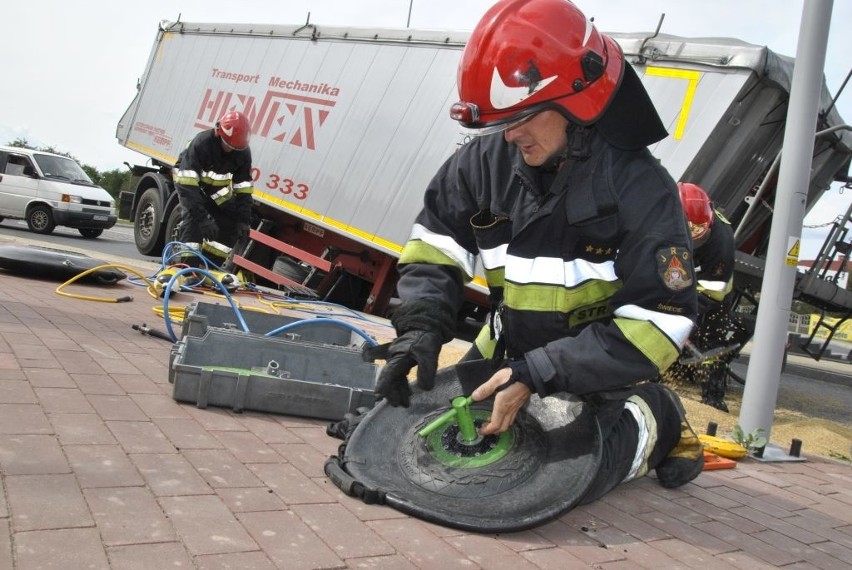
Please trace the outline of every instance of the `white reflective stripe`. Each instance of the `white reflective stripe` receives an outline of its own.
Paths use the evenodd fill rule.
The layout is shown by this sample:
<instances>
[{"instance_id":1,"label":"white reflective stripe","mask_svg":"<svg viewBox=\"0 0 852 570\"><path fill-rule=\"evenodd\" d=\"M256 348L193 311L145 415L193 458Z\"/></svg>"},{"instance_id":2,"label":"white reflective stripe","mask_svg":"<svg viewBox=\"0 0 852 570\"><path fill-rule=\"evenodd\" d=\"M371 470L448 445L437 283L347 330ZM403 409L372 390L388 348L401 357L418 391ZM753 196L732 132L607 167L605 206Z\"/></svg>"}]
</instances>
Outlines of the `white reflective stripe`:
<instances>
[{"instance_id":1,"label":"white reflective stripe","mask_svg":"<svg viewBox=\"0 0 852 570\"><path fill-rule=\"evenodd\" d=\"M533 259L529 259L508 255L506 261L506 280L518 284L535 283L573 287L591 280L597 280L609 282L617 281L613 261L595 263L580 259L567 262L560 258L552 258L540 257Z\"/></svg>"},{"instance_id":2,"label":"white reflective stripe","mask_svg":"<svg viewBox=\"0 0 852 570\"><path fill-rule=\"evenodd\" d=\"M480 256L484 269L489 270L504 267L506 263L508 244L504 244L496 248L486 249L480 250Z\"/></svg>"},{"instance_id":3,"label":"white reflective stripe","mask_svg":"<svg viewBox=\"0 0 852 570\"><path fill-rule=\"evenodd\" d=\"M635 320L646 321L652 322L666 334L679 347L683 347L693 328L693 323L689 318L681 316L662 313L645 309L635 305L623 305L614 311L615 317L627 318Z\"/></svg>"},{"instance_id":4,"label":"white reflective stripe","mask_svg":"<svg viewBox=\"0 0 852 570\"><path fill-rule=\"evenodd\" d=\"M212 171L202 171L202 177L208 179L219 182L229 182L233 176L230 173L222 174Z\"/></svg>"},{"instance_id":5,"label":"white reflective stripe","mask_svg":"<svg viewBox=\"0 0 852 570\"><path fill-rule=\"evenodd\" d=\"M726 282L720 281L698 280L697 284L707 290L714 291L724 292L726 290L728 283Z\"/></svg>"},{"instance_id":6,"label":"white reflective stripe","mask_svg":"<svg viewBox=\"0 0 852 570\"><path fill-rule=\"evenodd\" d=\"M432 232L420 224L414 224L410 238L420 240L434 247L449 257L458 264L468 276L474 276L475 256L461 246L450 237Z\"/></svg>"},{"instance_id":7,"label":"white reflective stripe","mask_svg":"<svg viewBox=\"0 0 852 570\"><path fill-rule=\"evenodd\" d=\"M211 195L210 197L215 201L219 200L223 198L226 198L232 194L230 187L226 187Z\"/></svg>"},{"instance_id":8,"label":"white reflective stripe","mask_svg":"<svg viewBox=\"0 0 852 570\"><path fill-rule=\"evenodd\" d=\"M196 171L192 170L176 170L174 173L175 177L180 178L189 178L198 179L198 175Z\"/></svg>"},{"instance_id":9,"label":"white reflective stripe","mask_svg":"<svg viewBox=\"0 0 852 570\"><path fill-rule=\"evenodd\" d=\"M237 183L233 185L234 190L236 191L247 188L251 188L253 183L249 182L243 182L241 183Z\"/></svg>"},{"instance_id":10,"label":"white reflective stripe","mask_svg":"<svg viewBox=\"0 0 852 570\"><path fill-rule=\"evenodd\" d=\"M648 472L648 460L657 440L657 429L656 420L647 404L637 396L631 396L624 404L625 410L629 411L636 421L638 432L638 441L630 471L621 482L626 482L644 475Z\"/></svg>"}]
</instances>

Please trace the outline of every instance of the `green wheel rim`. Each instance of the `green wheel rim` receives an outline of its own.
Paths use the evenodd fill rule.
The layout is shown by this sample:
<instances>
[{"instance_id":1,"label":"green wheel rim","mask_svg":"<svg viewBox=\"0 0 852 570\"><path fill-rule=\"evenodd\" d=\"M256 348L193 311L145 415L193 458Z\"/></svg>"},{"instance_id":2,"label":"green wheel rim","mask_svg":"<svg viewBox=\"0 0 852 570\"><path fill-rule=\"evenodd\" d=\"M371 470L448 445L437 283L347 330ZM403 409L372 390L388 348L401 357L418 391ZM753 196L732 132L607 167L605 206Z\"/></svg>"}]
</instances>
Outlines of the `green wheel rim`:
<instances>
[{"instance_id":1,"label":"green wheel rim","mask_svg":"<svg viewBox=\"0 0 852 570\"><path fill-rule=\"evenodd\" d=\"M449 422L441 428L430 433L426 438L425 444L427 451L435 460L448 467L471 469L481 468L497 461L509 453L513 446L515 438L513 428L502 434L482 437L476 444L468 446L458 442L459 428L457 422ZM470 410L477 428L488 420L490 416L490 411L484 410Z\"/></svg>"}]
</instances>

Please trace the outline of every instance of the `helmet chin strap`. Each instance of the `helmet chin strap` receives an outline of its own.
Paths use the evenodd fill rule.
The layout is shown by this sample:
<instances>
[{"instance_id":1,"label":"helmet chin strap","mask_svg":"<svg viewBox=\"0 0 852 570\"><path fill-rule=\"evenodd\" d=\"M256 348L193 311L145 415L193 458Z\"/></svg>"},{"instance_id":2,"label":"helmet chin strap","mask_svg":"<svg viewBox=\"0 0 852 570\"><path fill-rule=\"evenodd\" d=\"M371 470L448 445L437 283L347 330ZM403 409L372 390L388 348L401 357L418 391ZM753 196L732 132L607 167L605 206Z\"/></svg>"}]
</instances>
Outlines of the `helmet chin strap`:
<instances>
[{"instance_id":1,"label":"helmet chin strap","mask_svg":"<svg viewBox=\"0 0 852 570\"><path fill-rule=\"evenodd\" d=\"M577 161L583 161L587 159L591 156L591 147L590 143L591 133L591 129L583 126L574 124L569 122L566 128L566 133L567 141L565 146L558 150L545 160L539 168L546 171L555 171L568 160Z\"/></svg>"}]
</instances>

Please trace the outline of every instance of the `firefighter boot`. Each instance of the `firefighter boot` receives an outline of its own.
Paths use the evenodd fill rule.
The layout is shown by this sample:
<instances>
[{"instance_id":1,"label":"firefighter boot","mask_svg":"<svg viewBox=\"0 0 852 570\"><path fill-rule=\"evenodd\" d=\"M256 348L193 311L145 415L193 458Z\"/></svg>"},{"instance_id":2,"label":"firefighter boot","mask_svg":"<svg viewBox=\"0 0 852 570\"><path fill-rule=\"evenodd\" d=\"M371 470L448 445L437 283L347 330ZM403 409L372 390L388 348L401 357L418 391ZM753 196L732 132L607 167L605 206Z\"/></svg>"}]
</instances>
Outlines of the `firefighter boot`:
<instances>
[{"instance_id":1,"label":"firefighter boot","mask_svg":"<svg viewBox=\"0 0 852 570\"><path fill-rule=\"evenodd\" d=\"M671 404L676 410L679 418L680 432L680 437L678 442L665 458L657 465L655 470L658 480L663 487L670 488L678 487L687 483L699 475L703 469L704 464L703 451L703 446L696 433L687 421L685 411L679 397L666 387L665 390Z\"/></svg>"},{"instance_id":2,"label":"firefighter boot","mask_svg":"<svg viewBox=\"0 0 852 570\"><path fill-rule=\"evenodd\" d=\"M727 385L727 368L725 362L715 362L708 365L708 369L706 374L702 383L702 403L703 403L726 413L730 412L725 402L725 397Z\"/></svg>"}]
</instances>

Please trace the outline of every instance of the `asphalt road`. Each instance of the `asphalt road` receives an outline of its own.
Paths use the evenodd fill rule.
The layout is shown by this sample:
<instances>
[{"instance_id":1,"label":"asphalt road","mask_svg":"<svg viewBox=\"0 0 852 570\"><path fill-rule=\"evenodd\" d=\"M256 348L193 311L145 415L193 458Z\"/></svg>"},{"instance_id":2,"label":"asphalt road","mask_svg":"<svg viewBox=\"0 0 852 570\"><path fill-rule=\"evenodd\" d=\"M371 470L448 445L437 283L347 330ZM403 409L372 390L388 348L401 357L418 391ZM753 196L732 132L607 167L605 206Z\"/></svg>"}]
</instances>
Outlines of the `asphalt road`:
<instances>
[{"instance_id":1,"label":"asphalt road","mask_svg":"<svg viewBox=\"0 0 852 570\"><path fill-rule=\"evenodd\" d=\"M59 226L50 234L45 235L33 233L28 229L25 221L7 219L0 222L0 236L23 241L38 242L47 247L74 251L87 250L87 254L97 258L100 254L111 259L120 258L122 262L135 261L142 261L158 263L160 259L141 255L137 250L134 241L132 225L124 223L119 223L112 228L104 231L100 237L92 239L82 237L76 229Z\"/></svg>"},{"instance_id":2,"label":"asphalt road","mask_svg":"<svg viewBox=\"0 0 852 570\"><path fill-rule=\"evenodd\" d=\"M788 366L788 370L782 373L777 397L776 406L803 413L810 417L836 422L852 429L852 368L852 364L842 365L848 368L844 378L843 367L836 373L827 374L821 371L818 363L808 363L810 366ZM745 379L747 372L747 362L741 360L732 364L733 371ZM729 393L742 395L744 387L735 381L729 381Z\"/></svg>"}]
</instances>

